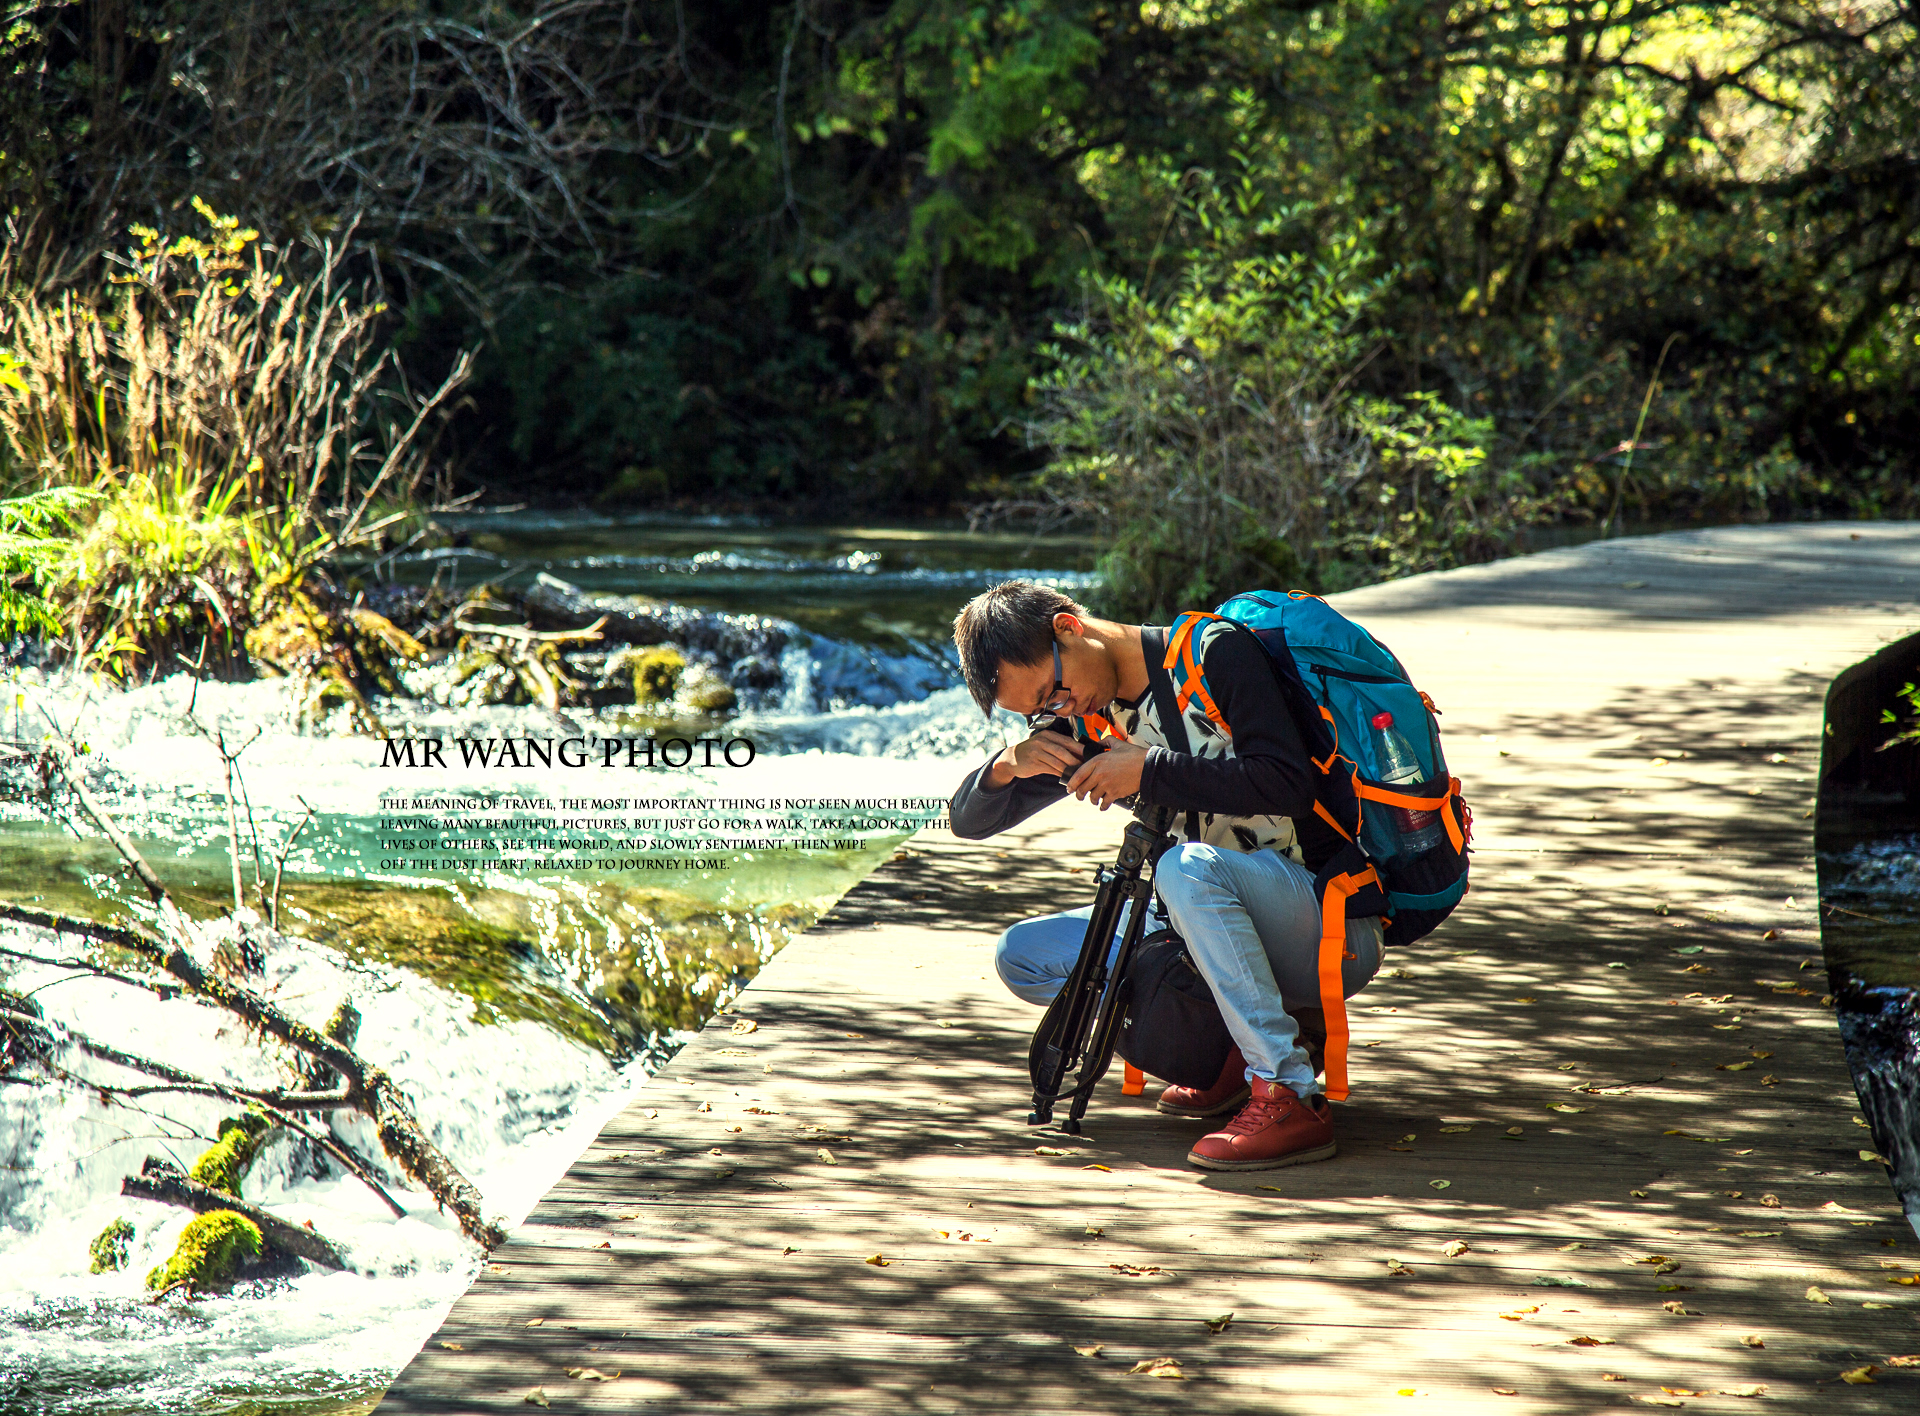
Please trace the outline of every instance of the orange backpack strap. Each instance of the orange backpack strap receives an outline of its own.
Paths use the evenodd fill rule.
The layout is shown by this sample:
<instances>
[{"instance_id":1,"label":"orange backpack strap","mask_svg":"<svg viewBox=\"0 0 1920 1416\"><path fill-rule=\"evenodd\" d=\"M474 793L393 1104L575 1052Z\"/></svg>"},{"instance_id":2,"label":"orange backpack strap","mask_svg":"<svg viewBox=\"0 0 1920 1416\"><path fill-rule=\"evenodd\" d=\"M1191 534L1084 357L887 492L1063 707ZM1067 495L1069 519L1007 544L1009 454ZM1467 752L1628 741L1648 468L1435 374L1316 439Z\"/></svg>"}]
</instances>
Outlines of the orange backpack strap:
<instances>
[{"instance_id":1,"label":"orange backpack strap","mask_svg":"<svg viewBox=\"0 0 1920 1416\"><path fill-rule=\"evenodd\" d=\"M1354 781L1355 794L1360 798L1420 812L1439 812L1455 853L1464 851L1467 843L1467 832L1456 805L1459 799L1460 785L1458 778L1450 778L1448 793L1444 797L1417 796L1363 783L1356 774Z\"/></svg>"},{"instance_id":2,"label":"orange backpack strap","mask_svg":"<svg viewBox=\"0 0 1920 1416\"><path fill-rule=\"evenodd\" d=\"M1318 961L1321 1005L1327 1030L1325 1054L1326 1095L1333 1100L1345 1100L1349 1094L1347 1063L1349 1031L1344 1002L1343 958L1347 957L1346 912L1350 897L1369 886L1382 888L1376 869L1371 864L1361 870L1344 872L1327 880L1323 889L1322 933Z\"/></svg>"},{"instance_id":3,"label":"orange backpack strap","mask_svg":"<svg viewBox=\"0 0 1920 1416\"><path fill-rule=\"evenodd\" d=\"M1231 730L1208 691L1194 647L1195 634L1205 622L1224 618L1216 614L1186 611L1177 618L1170 634L1163 666L1174 683L1177 708L1183 713L1195 696L1199 699L1206 715L1229 740L1232 736Z\"/></svg>"}]
</instances>

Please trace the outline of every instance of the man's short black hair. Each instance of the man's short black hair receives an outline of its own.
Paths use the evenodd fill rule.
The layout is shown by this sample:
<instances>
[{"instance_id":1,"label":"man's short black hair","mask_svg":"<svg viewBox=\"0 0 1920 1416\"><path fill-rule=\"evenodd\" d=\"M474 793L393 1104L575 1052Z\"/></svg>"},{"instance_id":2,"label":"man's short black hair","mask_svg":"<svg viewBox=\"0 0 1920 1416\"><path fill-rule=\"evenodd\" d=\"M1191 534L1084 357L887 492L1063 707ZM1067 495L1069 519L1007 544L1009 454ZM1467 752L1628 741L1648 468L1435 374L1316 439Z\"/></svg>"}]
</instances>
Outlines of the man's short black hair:
<instances>
[{"instance_id":1,"label":"man's short black hair","mask_svg":"<svg viewBox=\"0 0 1920 1416\"><path fill-rule=\"evenodd\" d=\"M1026 580L1008 580L971 599L954 620L954 638L967 688L984 712L992 714L1002 665L1026 666L1048 661L1055 638L1052 619L1062 612L1085 618L1087 610L1058 590Z\"/></svg>"}]
</instances>

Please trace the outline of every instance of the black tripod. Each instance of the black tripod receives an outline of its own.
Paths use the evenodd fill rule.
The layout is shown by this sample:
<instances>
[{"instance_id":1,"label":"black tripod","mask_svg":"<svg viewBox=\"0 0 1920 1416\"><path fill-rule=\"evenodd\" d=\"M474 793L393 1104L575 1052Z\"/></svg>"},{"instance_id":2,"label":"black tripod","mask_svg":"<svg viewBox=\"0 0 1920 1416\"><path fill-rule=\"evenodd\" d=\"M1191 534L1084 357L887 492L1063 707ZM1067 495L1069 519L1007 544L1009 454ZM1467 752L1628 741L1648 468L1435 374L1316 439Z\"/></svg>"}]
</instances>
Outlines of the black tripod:
<instances>
[{"instance_id":1,"label":"black tripod","mask_svg":"<svg viewBox=\"0 0 1920 1416\"><path fill-rule=\"evenodd\" d=\"M1175 814L1165 807L1137 807L1134 821L1127 827L1115 864L1100 869L1094 906L1074 971L1043 1017L1030 1047L1029 1064L1034 1091L1029 1125L1044 1125L1052 1119L1054 1102L1071 1095L1069 1112L1060 1129L1078 1135L1093 1089L1110 1065L1121 1021L1128 967L1144 932L1151 892L1151 872L1161 855L1176 842L1166 831ZM1124 933L1110 967L1108 957L1123 909L1130 904Z\"/></svg>"}]
</instances>

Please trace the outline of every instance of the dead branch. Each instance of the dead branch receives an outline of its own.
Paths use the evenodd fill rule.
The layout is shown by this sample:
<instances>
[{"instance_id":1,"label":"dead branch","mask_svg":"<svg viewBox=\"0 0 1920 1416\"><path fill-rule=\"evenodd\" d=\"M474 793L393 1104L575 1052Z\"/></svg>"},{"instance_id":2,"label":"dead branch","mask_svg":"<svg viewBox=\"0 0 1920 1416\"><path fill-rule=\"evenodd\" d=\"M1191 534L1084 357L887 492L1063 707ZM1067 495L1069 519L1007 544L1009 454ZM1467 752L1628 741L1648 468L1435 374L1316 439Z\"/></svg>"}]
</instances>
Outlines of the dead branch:
<instances>
[{"instance_id":1,"label":"dead branch","mask_svg":"<svg viewBox=\"0 0 1920 1416\"><path fill-rule=\"evenodd\" d=\"M484 1217L482 1194L426 1137L400 1088L384 1070L371 1065L350 1049L287 1014L251 990L203 971L180 944L161 942L132 929L74 918L0 901L0 917L50 930L76 933L128 949L181 982L190 993L229 1009L259 1030L321 1062L341 1077L352 1107L373 1121L384 1151L409 1176L453 1212L467 1236L490 1248L504 1241L504 1230ZM180 1074L178 1079L199 1083L202 1079Z\"/></svg>"},{"instance_id":2,"label":"dead branch","mask_svg":"<svg viewBox=\"0 0 1920 1416\"><path fill-rule=\"evenodd\" d=\"M576 630L548 632L535 631L522 626L476 624L457 618L453 627L465 633L497 637L523 643L543 642L556 644L580 641L597 641L604 637L601 632L609 617L603 615L590 625Z\"/></svg>"},{"instance_id":3,"label":"dead branch","mask_svg":"<svg viewBox=\"0 0 1920 1416\"><path fill-rule=\"evenodd\" d=\"M201 1214L224 1209L241 1214L255 1224L268 1244L324 1269L338 1272L348 1267L339 1247L312 1229L291 1224L247 1201L195 1181L169 1166L154 1166L151 1162L143 1175L123 1177L121 1194L181 1206Z\"/></svg>"},{"instance_id":4,"label":"dead branch","mask_svg":"<svg viewBox=\"0 0 1920 1416\"><path fill-rule=\"evenodd\" d=\"M376 1194L396 1217L405 1218L406 1212L365 1165L342 1148L330 1135L314 1130L287 1113L287 1109L278 1104L284 1098L282 1093L267 1093L210 1081L166 1064L102 1044L63 1025L41 1021L0 1004L0 1022L38 1024L58 1040L64 1040L97 1059L163 1079L165 1086L123 1089L76 1077L71 1079L96 1092L132 1097L166 1091L211 1095L240 1104L256 1106L273 1121L327 1151ZM347 1100L331 1100L330 1109L353 1103Z\"/></svg>"}]
</instances>

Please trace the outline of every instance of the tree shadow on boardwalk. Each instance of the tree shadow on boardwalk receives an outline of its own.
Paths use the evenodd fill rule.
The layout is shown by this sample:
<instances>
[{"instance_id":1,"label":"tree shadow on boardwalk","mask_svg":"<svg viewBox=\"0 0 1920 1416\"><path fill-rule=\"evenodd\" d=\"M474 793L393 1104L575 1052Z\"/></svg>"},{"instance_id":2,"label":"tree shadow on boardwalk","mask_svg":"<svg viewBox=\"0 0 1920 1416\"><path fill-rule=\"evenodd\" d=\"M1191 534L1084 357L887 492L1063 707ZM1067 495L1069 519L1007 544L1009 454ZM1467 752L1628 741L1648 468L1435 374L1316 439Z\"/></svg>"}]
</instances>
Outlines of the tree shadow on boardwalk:
<instances>
[{"instance_id":1,"label":"tree shadow on boardwalk","mask_svg":"<svg viewBox=\"0 0 1920 1416\"><path fill-rule=\"evenodd\" d=\"M1553 1413L1625 1405L1627 1397L1767 1386L1774 1398L1836 1390L1838 1372L1919 1348L1913 1303L1879 1265L1915 1255L1879 1168L1865 1163L1812 926L1810 852L1811 743L1761 736L1806 713L1817 683L1788 681L1766 693L1703 682L1650 699L1626 695L1578 721L1512 718L1500 735L1528 745L1467 784L1480 818L1474 894L1437 935L1389 958L1381 977L1352 1003L1354 1100L1338 1109L1341 1154L1331 1162L1239 1176L1203 1175L1183 1159L1200 1126L1163 1117L1108 1076L1078 1139L1027 1128L1027 1011L988 979L993 935L1020 916L1085 902L1096 862L981 849L905 854L868 879L612 1124L501 1252L382 1409L522 1412L533 1388L560 1409L1157 1411L1388 1405L1409 1391L1471 1411L1510 1408ZM1846 1393L1850 1410L1910 1410L1920 1374L1896 1369ZM1180 1362L1180 1381L1129 1370L1160 1357Z\"/></svg>"}]
</instances>

